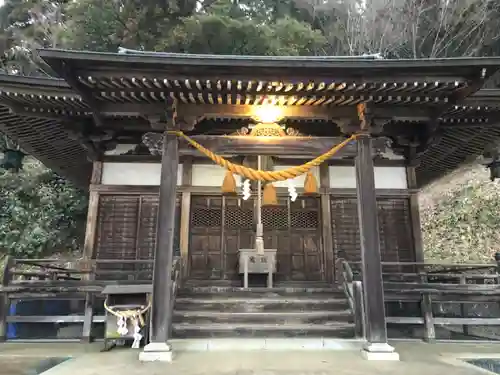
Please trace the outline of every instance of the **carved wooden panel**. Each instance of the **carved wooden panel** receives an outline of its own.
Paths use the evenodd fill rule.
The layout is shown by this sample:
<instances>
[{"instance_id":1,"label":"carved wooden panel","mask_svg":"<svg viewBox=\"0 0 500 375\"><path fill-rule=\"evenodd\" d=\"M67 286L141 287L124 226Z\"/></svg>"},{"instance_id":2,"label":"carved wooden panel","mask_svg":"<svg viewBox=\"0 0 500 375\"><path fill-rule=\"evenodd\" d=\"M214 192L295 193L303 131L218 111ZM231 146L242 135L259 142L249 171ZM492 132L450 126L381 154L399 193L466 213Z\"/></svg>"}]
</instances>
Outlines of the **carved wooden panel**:
<instances>
[{"instance_id":1,"label":"carved wooden panel","mask_svg":"<svg viewBox=\"0 0 500 375\"><path fill-rule=\"evenodd\" d=\"M222 271L221 252L222 248L221 243L222 217L222 197L202 196L193 196L191 203L190 223L189 274L190 278L199 279L219 279L222 275Z\"/></svg>"}]
</instances>

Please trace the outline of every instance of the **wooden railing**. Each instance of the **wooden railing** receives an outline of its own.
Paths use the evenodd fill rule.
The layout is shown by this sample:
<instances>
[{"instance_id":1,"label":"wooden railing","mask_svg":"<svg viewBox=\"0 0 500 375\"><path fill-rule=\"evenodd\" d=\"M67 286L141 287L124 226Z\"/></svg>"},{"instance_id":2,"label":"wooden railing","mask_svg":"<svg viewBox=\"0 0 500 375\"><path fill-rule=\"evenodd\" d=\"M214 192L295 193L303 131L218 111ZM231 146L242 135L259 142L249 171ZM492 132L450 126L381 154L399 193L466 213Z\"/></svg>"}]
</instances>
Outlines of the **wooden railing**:
<instances>
[{"instance_id":1,"label":"wooden railing","mask_svg":"<svg viewBox=\"0 0 500 375\"><path fill-rule=\"evenodd\" d=\"M355 333L356 338L362 338L365 336L364 331L365 327L364 316L363 289L362 282L354 279L354 275L348 262L340 258L337 262L337 274L339 277L339 282L348 300L349 306L354 315Z\"/></svg>"},{"instance_id":2,"label":"wooden railing","mask_svg":"<svg viewBox=\"0 0 500 375\"><path fill-rule=\"evenodd\" d=\"M76 264L53 259L27 260L16 260L10 257L5 263L0 288L0 340L5 340L7 324L12 323L60 323L67 324L76 323L83 324L82 337L85 341L91 338L96 324L105 322L105 318L100 301L102 289L108 284L151 284L152 269L140 269L153 261L129 260L97 260ZM414 306L409 314L403 309L396 314L390 308L386 310L386 320L388 324L397 326L416 325L423 327L425 341L434 341L437 337L436 326L461 326L463 335L470 335L469 328L475 325L500 326L500 308L498 317L468 317L463 306L474 304L491 303L495 305L500 303L500 287L496 264L490 265L437 265L418 263L392 263L383 262L384 295L386 304ZM363 302L362 276L357 263L349 263L344 260L339 260L336 265L337 270L336 275L338 284L342 286L354 315L356 337L363 338L365 326L365 312ZM9 306L12 301L30 299L44 299L59 298L78 299L86 303L83 312L72 315L45 316L41 315L9 316ZM184 268L180 259L175 259L173 263L172 278L171 308L173 308L177 292L183 281L182 272ZM437 315L433 305L456 303L464 310L460 317L445 317ZM122 270L110 270L108 265L129 264L132 269Z\"/></svg>"},{"instance_id":3,"label":"wooden railing","mask_svg":"<svg viewBox=\"0 0 500 375\"><path fill-rule=\"evenodd\" d=\"M436 326L462 326L462 337L469 336L475 336L480 339L482 335L471 335L469 331L470 326L500 326L500 316L494 317L467 317L465 305L491 303L500 303L500 285L479 285L447 284L428 283L423 275L421 283L400 283L388 282L384 283L384 297L386 302L413 303L420 305L420 316L387 316L386 320L388 324L407 325L422 325L424 329L423 339L431 342L437 339L436 332ZM461 308L460 317L436 317L433 308L436 304L451 304L459 304ZM488 339L494 339L490 335ZM500 339L498 335L496 339Z\"/></svg>"},{"instance_id":4,"label":"wooden railing","mask_svg":"<svg viewBox=\"0 0 500 375\"><path fill-rule=\"evenodd\" d=\"M467 305L493 303L495 306L500 303L500 290L498 268L497 264L463 265L445 264L383 262L384 297L386 304L386 323L399 326L418 325L422 326L424 333L422 338L427 341L433 341L437 339L436 326L462 326L461 332L462 338L475 336L470 333L471 326L500 326L500 307L498 311L498 316L493 317L469 317L467 313ZM362 276L360 272L360 262L348 262L340 258L336 265L336 275L337 281L344 291L354 314L357 337L364 337L365 313L363 303L363 295ZM460 308L460 317L448 317L436 316L436 307L451 304L457 304ZM418 308L400 308L396 317L392 306L412 305ZM494 339L500 339L500 328L499 333Z\"/></svg>"},{"instance_id":5,"label":"wooden railing","mask_svg":"<svg viewBox=\"0 0 500 375\"><path fill-rule=\"evenodd\" d=\"M183 269L182 260L180 257L176 257L173 262L172 277L172 287L170 303L170 309L169 332L170 336L172 332L172 325L174 312L175 302L177 294L178 289L182 286L182 271Z\"/></svg>"},{"instance_id":6,"label":"wooden railing","mask_svg":"<svg viewBox=\"0 0 500 375\"><path fill-rule=\"evenodd\" d=\"M152 284L152 267L143 270L145 265L152 265L153 260L94 260L82 262L69 262L58 259L44 259L20 260L9 257L5 263L0 288L0 341L5 340L7 335L7 327L9 323L48 323L69 324L78 323L83 325L82 332L80 339L87 342L92 339L94 329L96 324L105 323L105 317L101 292L106 285ZM12 301L40 300L44 299L68 299L81 301L84 305L83 312L72 315L10 315L9 310ZM182 268L181 260L176 257L173 262L172 277L172 308L178 290L182 282L181 272ZM106 269L112 266L129 265L131 269ZM93 315L97 310L101 311L101 315Z\"/></svg>"},{"instance_id":7,"label":"wooden railing","mask_svg":"<svg viewBox=\"0 0 500 375\"><path fill-rule=\"evenodd\" d=\"M489 264L453 264L431 263L405 262L382 262L382 269L384 281L403 282L420 282L422 273L427 275L429 282L454 283L461 282L465 279L466 283L490 283L495 282L498 274L497 270L499 266L495 263ZM354 276L361 279L361 262L348 262L351 268Z\"/></svg>"}]
</instances>

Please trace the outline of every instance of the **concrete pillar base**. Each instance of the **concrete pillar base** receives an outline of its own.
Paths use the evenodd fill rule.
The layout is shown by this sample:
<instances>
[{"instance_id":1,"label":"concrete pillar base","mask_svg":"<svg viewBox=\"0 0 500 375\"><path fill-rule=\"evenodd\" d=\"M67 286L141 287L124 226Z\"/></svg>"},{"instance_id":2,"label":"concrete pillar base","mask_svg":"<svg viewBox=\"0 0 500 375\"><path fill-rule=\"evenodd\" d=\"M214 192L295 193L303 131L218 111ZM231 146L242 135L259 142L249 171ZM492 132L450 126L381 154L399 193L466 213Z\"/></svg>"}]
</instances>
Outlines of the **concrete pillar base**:
<instances>
[{"instance_id":1,"label":"concrete pillar base","mask_svg":"<svg viewBox=\"0 0 500 375\"><path fill-rule=\"evenodd\" d=\"M162 362L172 362L173 357L172 353L172 349L170 345L166 343L150 343L145 346L143 351L139 355L139 360L143 362L153 362L157 361Z\"/></svg>"},{"instance_id":2,"label":"concrete pillar base","mask_svg":"<svg viewBox=\"0 0 500 375\"><path fill-rule=\"evenodd\" d=\"M362 349L361 354L362 357L367 360L392 361L399 361L400 359L399 355L394 348L386 343L373 343L367 345Z\"/></svg>"}]
</instances>

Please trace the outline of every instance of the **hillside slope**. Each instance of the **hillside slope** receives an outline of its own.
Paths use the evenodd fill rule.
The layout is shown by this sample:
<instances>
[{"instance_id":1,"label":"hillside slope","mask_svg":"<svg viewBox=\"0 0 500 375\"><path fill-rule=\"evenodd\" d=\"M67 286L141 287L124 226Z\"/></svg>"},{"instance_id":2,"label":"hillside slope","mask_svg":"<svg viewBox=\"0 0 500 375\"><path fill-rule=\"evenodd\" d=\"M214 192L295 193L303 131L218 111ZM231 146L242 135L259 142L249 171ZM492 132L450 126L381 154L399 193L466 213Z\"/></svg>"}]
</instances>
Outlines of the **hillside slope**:
<instances>
[{"instance_id":1,"label":"hillside slope","mask_svg":"<svg viewBox=\"0 0 500 375\"><path fill-rule=\"evenodd\" d=\"M475 164L463 167L439 181L426 187L420 194L419 198L425 255L425 259L457 263L466 263L491 262L496 251L500 251L500 186L498 181L493 182L489 181L489 171L483 166Z\"/></svg>"}]
</instances>

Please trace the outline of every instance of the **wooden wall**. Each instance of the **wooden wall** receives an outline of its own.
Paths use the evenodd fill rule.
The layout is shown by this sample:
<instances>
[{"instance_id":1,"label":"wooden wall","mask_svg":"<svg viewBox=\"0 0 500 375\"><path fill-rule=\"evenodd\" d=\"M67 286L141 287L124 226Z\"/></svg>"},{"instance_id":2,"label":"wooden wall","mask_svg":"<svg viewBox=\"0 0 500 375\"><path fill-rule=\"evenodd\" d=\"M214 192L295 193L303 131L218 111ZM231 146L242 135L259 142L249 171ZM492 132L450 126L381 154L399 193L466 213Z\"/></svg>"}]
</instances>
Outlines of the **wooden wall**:
<instances>
[{"instance_id":1,"label":"wooden wall","mask_svg":"<svg viewBox=\"0 0 500 375\"><path fill-rule=\"evenodd\" d=\"M158 207L159 199L158 194L145 193L127 194L118 194L109 193L99 195L98 211L96 223L96 237L93 258L98 259L149 260L153 260L156 246L156 238ZM132 264L111 264L103 265L98 268L108 270L117 268L122 270L129 269L133 271L140 269L144 271L151 271L141 273L141 278L152 279L152 264L144 264L139 266ZM174 233L174 255L180 255L180 196L177 200L176 225L177 229Z\"/></svg>"},{"instance_id":2,"label":"wooden wall","mask_svg":"<svg viewBox=\"0 0 500 375\"><path fill-rule=\"evenodd\" d=\"M306 278L333 280L333 270L336 259L343 258L353 261L360 260L359 229L353 166L324 165L313 172L321 183L320 195L314 199L314 209L297 206L304 203L292 204L287 197L287 189L277 184L287 228L279 226L280 212L273 212L268 216L275 221L268 223L266 246L281 249L283 269L298 280ZM193 165L191 159L179 166L177 210L177 230L175 236L175 252L185 257L188 265L193 265L192 276L196 278L219 277L234 278L235 249L253 245L253 219L254 205L251 200L244 202L238 198L223 198L219 192L224 173L223 169L210 165ZM86 256L101 259L153 259L155 245L159 179L155 167L144 167L155 163L114 163L106 163L96 162L91 187L86 242ZM420 226L415 191L411 190L413 186L413 170L400 166L377 166L376 179L382 257L384 261L410 261L421 260ZM295 217L299 213L316 216L315 229ZM295 184L300 195L303 181L296 179ZM299 271L300 266L309 271ZM275 169L282 169L287 166L279 166ZM297 202L313 201L300 199ZM292 238L296 234L303 237ZM314 258L311 249L317 254Z\"/></svg>"},{"instance_id":3,"label":"wooden wall","mask_svg":"<svg viewBox=\"0 0 500 375\"><path fill-rule=\"evenodd\" d=\"M391 262L415 262L415 247L413 243L413 239L409 201L408 197L378 197L377 203L382 261ZM343 258L349 261L361 261L361 252L359 232L357 198L331 196L331 221L334 258Z\"/></svg>"}]
</instances>

